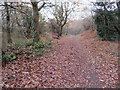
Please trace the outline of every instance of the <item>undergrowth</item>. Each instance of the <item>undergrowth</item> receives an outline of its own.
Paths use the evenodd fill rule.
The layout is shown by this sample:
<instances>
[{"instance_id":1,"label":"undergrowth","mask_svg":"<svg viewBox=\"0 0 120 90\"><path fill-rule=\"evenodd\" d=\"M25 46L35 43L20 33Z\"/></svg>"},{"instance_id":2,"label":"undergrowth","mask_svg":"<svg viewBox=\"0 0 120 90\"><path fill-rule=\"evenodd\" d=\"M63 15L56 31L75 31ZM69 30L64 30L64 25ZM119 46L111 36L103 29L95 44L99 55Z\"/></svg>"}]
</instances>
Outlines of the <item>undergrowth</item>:
<instances>
[{"instance_id":1,"label":"undergrowth","mask_svg":"<svg viewBox=\"0 0 120 90\"><path fill-rule=\"evenodd\" d=\"M8 45L7 49L3 51L2 52L2 57L1 55L2 61L2 65L3 67L7 65L5 64L9 64L7 63L14 61L12 60L16 60L19 56L27 55L26 56L30 58L35 58L43 56L44 54L49 52L53 47L52 46L52 39L49 39L47 36L46 41L46 42L41 41L37 42L32 42L32 40L28 40L26 41L25 39L25 41L21 43L17 42L15 42L10 45Z\"/></svg>"}]
</instances>

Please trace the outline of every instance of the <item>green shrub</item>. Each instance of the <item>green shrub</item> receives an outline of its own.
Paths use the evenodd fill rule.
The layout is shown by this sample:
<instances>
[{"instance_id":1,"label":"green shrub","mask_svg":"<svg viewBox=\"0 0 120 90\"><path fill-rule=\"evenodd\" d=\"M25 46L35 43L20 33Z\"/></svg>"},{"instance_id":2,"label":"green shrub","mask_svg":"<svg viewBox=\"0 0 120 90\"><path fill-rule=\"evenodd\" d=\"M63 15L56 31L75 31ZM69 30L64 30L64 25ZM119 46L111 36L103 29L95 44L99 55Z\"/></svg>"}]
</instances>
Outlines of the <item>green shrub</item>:
<instances>
[{"instance_id":1,"label":"green shrub","mask_svg":"<svg viewBox=\"0 0 120 90\"><path fill-rule=\"evenodd\" d=\"M9 61L13 61L13 60L17 59L17 55L14 53L7 56L9 56Z\"/></svg>"},{"instance_id":2,"label":"green shrub","mask_svg":"<svg viewBox=\"0 0 120 90\"><path fill-rule=\"evenodd\" d=\"M17 59L17 55L14 53L10 54L5 51L2 51L2 66L4 66L8 63L16 59Z\"/></svg>"},{"instance_id":3,"label":"green shrub","mask_svg":"<svg viewBox=\"0 0 120 90\"><path fill-rule=\"evenodd\" d=\"M45 44L41 41L37 42L35 42L34 46L35 44L35 48L44 48Z\"/></svg>"}]
</instances>

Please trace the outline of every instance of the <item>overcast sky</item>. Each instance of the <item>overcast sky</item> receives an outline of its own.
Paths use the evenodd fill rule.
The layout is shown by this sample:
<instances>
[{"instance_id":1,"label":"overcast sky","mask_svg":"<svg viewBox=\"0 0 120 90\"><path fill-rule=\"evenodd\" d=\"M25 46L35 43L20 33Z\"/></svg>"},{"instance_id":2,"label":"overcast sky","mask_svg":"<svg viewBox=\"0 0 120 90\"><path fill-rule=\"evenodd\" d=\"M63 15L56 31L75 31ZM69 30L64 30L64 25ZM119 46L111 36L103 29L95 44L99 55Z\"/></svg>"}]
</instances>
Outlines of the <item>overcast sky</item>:
<instances>
[{"instance_id":1,"label":"overcast sky","mask_svg":"<svg viewBox=\"0 0 120 90\"><path fill-rule=\"evenodd\" d=\"M86 17L91 15L92 4L89 2L92 0L48 0L52 3L56 2L60 3L58 2L69 2L69 3L72 8L73 4L72 6L73 3L77 3L74 9L75 11L71 13L72 14L68 17L72 20L75 20L82 19ZM51 14L52 10L53 9L42 9L41 12L43 16L47 19L48 18L53 18L55 17Z\"/></svg>"},{"instance_id":2,"label":"overcast sky","mask_svg":"<svg viewBox=\"0 0 120 90\"><path fill-rule=\"evenodd\" d=\"M94 9L93 4L90 2L97 2L95 1L100 2L113 2L120 1L120 0L48 0L52 3L57 2L69 2L70 4L74 2L75 3L77 3L77 7L76 5L75 10L73 13L72 12L69 18L72 20L77 20L82 19L86 17L91 16L93 12L92 13L92 9ZM48 9L42 9L42 15L44 15L46 19L49 18L55 18L51 15L53 14L50 14L51 9L50 11L50 9L46 10Z\"/></svg>"},{"instance_id":3,"label":"overcast sky","mask_svg":"<svg viewBox=\"0 0 120 90\"><path fill-rule=\"evenodd\" d=\"M72 8L72 3L77 3L74 9L75 11L72 13L71 14L69 17L70 19L75 20L81 19L91 15L91 8L92 6L90 4L91 1L97 1L95 0L47 0L52 3L56 2L60 3L61 2L69 2L69 3ZM53 18L55 17L51 14L52 10L53 9L49 8L47 9L43 9L39 12L45 17L46 21L48 18ZM28 2L31 0L0 0L0 2L4 1L19 2L24 1ZM32 0L34 1L36 0Z\"/></svg>"},{"instance_id":4,"label":"overcast sky","mask_svg":"<svg viewBox=\"0 0 120 90\"><path fill-rule=\"evenodd\" d=\"M102 1L117 1L115 0L47 0L52 3L56 2L60 3L58 2L69 2L69 3L71 6L72 8L72 3L75 2L73 3L77 3L74 9L75 11L72 13L71 14L69 18L72 20L76 20L85 18L86 17L91 16L91 12L93 8L92 4L91 3L91 2ZM53 18L55 17L51 14L52 10L53 9L47 8L49 9L42 9L40 13L44 16L46 20L49 18ZM29 0L6 0L9 1L13 1L11 2L16 1L14 2L21 1L31 1ZM4 1L2 0L0 0L0 1ZM36 0L32 0L34 1Z\"/></svg>"}]
</instances>

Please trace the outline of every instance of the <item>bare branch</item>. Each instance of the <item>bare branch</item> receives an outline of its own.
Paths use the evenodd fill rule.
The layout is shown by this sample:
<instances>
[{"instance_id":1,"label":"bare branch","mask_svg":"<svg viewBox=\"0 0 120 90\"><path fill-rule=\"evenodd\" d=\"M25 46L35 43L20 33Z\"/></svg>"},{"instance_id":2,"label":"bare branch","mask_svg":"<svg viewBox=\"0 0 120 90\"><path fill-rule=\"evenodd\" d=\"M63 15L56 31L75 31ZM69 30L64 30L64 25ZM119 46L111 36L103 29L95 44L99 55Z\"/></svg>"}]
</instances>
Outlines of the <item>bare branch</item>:
<instances>
[{"instance_id":1,"label":"bare branch","mask_svg":"<svg viewBox=\"0 0 120 90\"><path fill-rule=\"evenodd\" d=\"M39 9L38 7L38 11L39 11L44 7L46 3L44 1L42 5Z\"/></svg>"}]
</instances>

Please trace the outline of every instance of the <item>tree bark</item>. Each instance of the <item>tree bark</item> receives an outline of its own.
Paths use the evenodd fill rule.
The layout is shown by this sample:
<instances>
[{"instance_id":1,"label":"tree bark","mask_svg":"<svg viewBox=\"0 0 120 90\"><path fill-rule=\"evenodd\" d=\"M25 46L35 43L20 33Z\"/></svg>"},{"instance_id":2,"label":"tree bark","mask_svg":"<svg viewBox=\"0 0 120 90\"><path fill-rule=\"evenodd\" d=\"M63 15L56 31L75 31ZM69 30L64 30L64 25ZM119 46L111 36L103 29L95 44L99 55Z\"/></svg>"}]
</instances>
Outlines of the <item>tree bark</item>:
<instances>
[{"instance_id":1,"label":"tree bark","mask_svg":"<svg viewBox=\"0 0 120 90\"><path fill-rule=\"evenodd\" d=\"M10 26L10 16L9 9L7 3L8 2L4 2L6 11L6 16L7 14L6 18L7 24L7 29L6 27L7 31L7 41L8 43L12 43L11 35Z\"/></svg>"},{"instance_id":2,"label":"tree bark","mask_svg":"<svg viewBox=\"0 0 120 90\"><path fill-rule=\"evenodd\" d=\"M31 2L32 4L33 9L33 13L34 25L34 37L33 42L38 42L40 40L39 35L39 13L38 6L38 2Z\"/></svg>"},{"instance_id":3,"label":"tree bark","mask_svg":"<svg viewBox=\"0 0 120 90\"><path fill-rule=\"evenodd\" d=\"M60 36L62 36L63 31L63 27L61 25L60 30Z\"/></svg>"}]
</instances>

